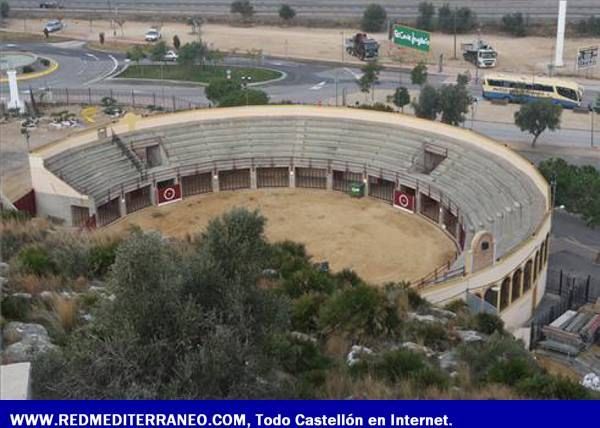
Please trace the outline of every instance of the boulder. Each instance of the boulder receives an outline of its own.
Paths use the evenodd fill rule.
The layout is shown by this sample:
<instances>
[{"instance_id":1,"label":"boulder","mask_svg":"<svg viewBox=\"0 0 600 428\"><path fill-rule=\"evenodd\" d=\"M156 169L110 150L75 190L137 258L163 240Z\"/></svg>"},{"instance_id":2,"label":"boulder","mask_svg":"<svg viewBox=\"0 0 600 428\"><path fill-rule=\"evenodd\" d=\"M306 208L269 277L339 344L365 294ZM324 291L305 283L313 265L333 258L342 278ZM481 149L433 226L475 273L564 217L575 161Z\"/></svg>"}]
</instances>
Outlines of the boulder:
<instances>
[{"instance_id":1,"label":"boulder","mask_svg":"<svg viewBox=\"0 0 600 428\"><path fill-rule=\"evenodd\" d=\"M352 366L360 362L364 357L369 356L375 354L372 350L366 347L357 345L353 345L350 352L348 354L346 360L348 366Z\"/></svg>"},{"instance_id":2,"label":"boulder","mask_svg":"<svg viewBox=\"0 0 600 428\"><path fill-rule=\"evenodd\" d=\"M31 362L40 354L44 353L57 348L56 346L51 343L48 336L32 335L24 338L18 342L6 347L2 355L2 364L9 364L23 362Z\"/></svg>"},{"instance_id":3,"label":"boulder","mask_svg":"<svg viewBox=\"0 0 600 428\"><path fill-rule=\"evenodd\" d=\"M469 343L480 342L485 340L485 336L478 332L473 330L458 330L457 333L463 342Z\"/></svg>"},{"instance_id":4,"label":"boulder","mask_svg":"<svg viewBox=\"0 0 600 428\"><path fill-rule=\"evenodd\" d=\"M431 349L423 345L420 345L416 343L412 342L405 342L400 344L400 347L408 350L426 355L428 357L435 355L435 352Z\"/></svg>"},{"instance_id":5,"label":"boulder","mask_svg":"<svg viewBox=\"0 0 600 428\"><path fill-rule=\"evenodd\" d=\"M458 364L458 356L455 350L451 350L443 353L438 357L439 361L440 368L447 371L451 372L456 371Z\"/></svg>"},{"instance_id":6,"label":"boulder","mask_svg":"<svg viewBox=\"0 0 600 428\"><path fill-rule=\"evenodd\" d=\"M409 319L428 323L440 323L445 324L447 323L447 319L441 318L439 318L433 315L421 315L414 312L409 312L408 315Z\"/></svg>"},{"instance_id":7,"label":"boulder","mask_svg":"<svg viewBox=\"0 0 600 428\"><path fill-rule=\"evenodd\" d=\"M12 321L5 326L3 332L3 336L6 346L20 341L28 337L37 336L47 338L49 341L47 330L40 324L18 322L16 321Z\"/></svg>"},{"instance_id":8,"label":"boulder","mask_svg":"<svg viewBox=\"0 0 600 428\"><path fill-rule=\"evenodd\" d=\"M594 391L600 392L600 376L599 376L592 372L590 372L584 376L582 381L581 384L585 387Z\"/></svg>"},{"instance_id":9,"label":"boulder","mask_svg":"<svg viewBox=\"0 0 600 428\"><path fill-rule=\"evenodd\" d=\"M289 333L291 337L299 341L304 342L315 344L317 344L317 339L305 333L300 332L296 331L293 331Z\"/></svg>"},{"instance_id":10,"label":"boulder","mask_svg":"<svg viewBox=\"0 0 600 428\"><path fill-rule=\"evenodd\" d=\"M0 276L4 276L8 274L9 268L9 264L5 262L0 262Z\"/></svg>"}]
</instances>

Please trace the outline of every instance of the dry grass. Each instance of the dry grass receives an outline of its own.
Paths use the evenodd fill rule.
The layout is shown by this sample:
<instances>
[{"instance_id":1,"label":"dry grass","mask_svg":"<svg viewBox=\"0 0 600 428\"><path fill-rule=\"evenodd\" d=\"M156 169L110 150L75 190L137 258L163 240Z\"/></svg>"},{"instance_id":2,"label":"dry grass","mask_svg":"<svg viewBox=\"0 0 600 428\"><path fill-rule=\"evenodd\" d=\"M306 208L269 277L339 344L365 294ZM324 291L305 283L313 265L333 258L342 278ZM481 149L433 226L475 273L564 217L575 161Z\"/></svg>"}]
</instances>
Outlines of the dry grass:
<instances>
[{"instance_id":1,"label":"dry grass","mask_svg":"<svg viewBox=\"0 0 600 428\"><path fill-rule=\"evenodd\" d=\"M51 301L51 307L55 318L65 332L71 332L77 323L77 318L78 304L76 299L55 294Z\"/></svg>"},{"instance_id":2,"label":"dry grass","mask_svg":"<svg viewBox=\"0 0 600 428\"><path fill-rule=\"evenodd\" d=\"M12 292L23 292L31 294L32 296L36 296L45 291L49 291L53 292L64 288L64 282L59 277L51 276L42 277L31 274L25 275L16 275L9 280L9 290Z\"/></svg>"},{"instance_id":3,"label":"dry grass","mask_svg":"<svg viewBox=\"0 0 600 428\"><path fill-rule=\"evenodd\" d=\"M345 358L346 354L347 354L351 347L351 341L346 337L340 334L330 334L327 338L324 351L327 356L335 358Z\"/></svg>"}]
</instances>

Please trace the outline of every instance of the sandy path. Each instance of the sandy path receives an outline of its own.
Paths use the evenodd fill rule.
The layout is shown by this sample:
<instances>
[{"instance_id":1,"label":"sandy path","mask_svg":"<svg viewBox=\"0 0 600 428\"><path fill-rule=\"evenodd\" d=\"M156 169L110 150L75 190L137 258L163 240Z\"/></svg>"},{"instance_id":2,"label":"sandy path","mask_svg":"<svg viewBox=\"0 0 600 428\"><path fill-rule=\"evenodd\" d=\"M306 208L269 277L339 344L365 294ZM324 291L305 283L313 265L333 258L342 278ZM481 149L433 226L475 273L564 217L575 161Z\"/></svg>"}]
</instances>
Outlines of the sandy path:
<instances>
[{"instance_id":1,"label":"sandy path","mask_svg":"<svg viewBox=\"0 0 600 428\"><path fill-rule=\"evenodd\" d=\"M389 281L412 280L422 277L444 263L453 256L456 247L444 233L420 217L404 213L386 204L367 198L357 200L338 192L283 189L270 189L259 191L224 192L191 198L181 202L161 207L152 207L130 215L107 229L116 231L125 230L131 224L137 224L146 230L150 229L159 230L167 236L179 237L203 231L210 219L236 207L242 206L252 209L259 209L267 219L266 235L271 242L287 239L305 243L314 261L328 260L332 269L338 271L346 267L351 268L368 281L379 284Z\"/></svg>"}]
</instances>

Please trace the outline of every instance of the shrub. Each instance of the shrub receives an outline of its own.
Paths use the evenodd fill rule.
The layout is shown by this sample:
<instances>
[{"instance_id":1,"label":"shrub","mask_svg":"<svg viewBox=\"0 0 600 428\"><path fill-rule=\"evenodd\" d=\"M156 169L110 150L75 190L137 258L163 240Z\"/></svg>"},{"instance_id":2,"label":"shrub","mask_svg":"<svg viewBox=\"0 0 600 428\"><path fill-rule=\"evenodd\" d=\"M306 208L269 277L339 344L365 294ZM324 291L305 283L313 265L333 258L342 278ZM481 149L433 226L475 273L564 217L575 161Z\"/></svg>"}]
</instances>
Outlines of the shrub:
<instances>
[{"instance_id":1,"label":"shrub","mask_svg":"<svg viewBox=\"0 0 600 428\"><path fill-rule=\"evenodd\" d=\"M24 273L31 273L39 276L57 273L57 267L53 262L46 248L34 245L34 246L27 247L20 251L17 257L17 262L20 270Z\"/></svg>"},{"instance_id":2,"label":"shrub","mask_svg":"<svg viewBox=\"0 0 600 428\"><path fill-rule=\"evenodd\" d=\"M504 323L502 319L496 315L492 314L484 313L479 313L473 317L473 328L478 331L487 334L492 334L495 332L502 333L504 330Z\"/></svg>"},{"instance_id":3,"label":"shrub","mask_svg":"<svg viewBox=\"0 0 600 428\"><path fill-rule=\"evenodd\" d=\"M311 267L309 267L295 272L287 279L283 282L283 288L287 295L293 298L298 297L306 293L311 292L330 294L332 293L335 287L334 281L327 273L318 271Z\"/></svg>"},{"instance_id":4,"label":"shrub","mask_svg":"<svg viewBox=\"0 0 600 428\"><path fill-rule=\"evenodd\" d=\"M22 71L24 74L33 73L35 71L33 67L29 65L26 65L22 67Z\"/></svg>"},{"instance_id":5,"label":"shrub","mask_svg":"<svg viewBox=\"0 0 600 428\"><path fill-rule=\"evenodd\" d=\"M445 305L443 309L448 310L456 314L461 313L469 308L466 302L462 300L458 299L457 299Z\"/></svg>"},{"instance_id":6,"label":"shrub","mask_svg":"<svg viewBox=\"0 0 600 428\"><path fill-rule=\"evenodd\" d=\"M371 110L387 112L394 112L393 108L385 104L380 102L375 103L371 105L367 104L359 104L358 108L367 110Z\"/></svg>"},{"instance_id":7,"label":"shrub","mask_svg":"<svg viewBox=\"0 0 600 428\"><path fill-rule=\"evenodd\" d=\"M1 302L1 311L2 317L8 320L27 321L31 310L31 303L30 299L24 296L14 295L4 295Z\"/></svg>"},{"instance_id":8,"label":"shrub","mask_svg":"<svg viewBox=\"0 0 600 428\"><path fill-rule=\"evenodd\" d=\"M255 89L245 89L231 92L224 96L219 102L219 107L229 107L247 105L264 105L269 103L269 98L267 94L263 91Z\"/></svg>"},{"instance_id":9,"label":"shrub","mask_svg":"<svg viewBox=\"0 0 600 428\"><path fill-rule=\"evenodd\" d=\"M503 30L517 37L523 37L527 35L527 30L524 18L521 12L510 14L504 15L502 19Z\"/></svg>"},{"instance_id":10,"label":"shrub","mask_svg":"<svg viewBox=\"0 0 600 428\"><path fill-rule=\"evenodd\" d=\"M457 347L457 352L460 358L469 370L471 377L475 383L484 382L489 378L490 371L499 363L520 358L531 363L532 367L534 366L531 356L523 346L522 342L518 341L511 336L494 333L486 342L477 344L462 344Z\"/></svg>"},{"instance_id":11,"label":"shrub","mask_svg":"<svg viewBox=\"0 0 600 428\"><path fill-rule=\"evenodd\" d=\"M535 367L532 361L524 358L511 358L509 359L503 360L496 363L491 367L487 374L487 381L494 383L499 383L511 386L513 386L518 382L534 374Z\"/></svg>"},{"instance_id":12,"label":"shrub","mask_svg":"<svg viewBox=\"0 0 600 428\"><path fill-rule=\"evenodd\" d=\"M585 35L596 36L600 36L600 18L593 15L588 18L580 21L579 21L576 28L579 34Z\"/></svg>"},{"instance_id":13,"label":"shrub","mask_svg":"<svg viewBox=\"0 0 600 428\"><path fill-rule=\"evenodd\" d=\"M380 290L364 285L337 291L330 299L323 304L319 313L319 326L326 331L345 331L359 335L378 336L391 334L400 324L394 306L389 304L386 298Z\"/></svg>"},{"instance_id":14,"label":"shrub","mask_svg":"<svg viewBox=\"0 0 600 428\"><path fill-rule=\"evenodd\" d=\"M421 2L418 7L419 13L416 22L416 27L419 29L429 31L433 31L434 25L435 7L433 3Z\"/></svg>"},{"instance_id":15,"label":"shrub","mask_svg":"<svg viewBox=\"0 0 600 428\"><path fill-rule=\"evenodd\" d=\"M109 269L115 261L116 254L119 243L119 241L113 241L115 242L103 243L91 247L89 253L89 267L88 272L91 277L102 277L108 273Z\"/></svg>"},{"instance_id":16,"label":"shrub","mask_svg":"<svg viewBox=\"0 0 600 428\"><path fill-rule=\"evenodd\" d=\"M48 67L49 67L51 63L50 60L49 60L45 58L41 58L40 61L43 66Z\"/></svg>"},{"instance_id":17,"label":"shrub","mask_svg":"<svg viewBox=\"0 0 600 428\"><path fill-rule=\"evenodd\" d=\"M31 218L29 214L23 211L0 209L0 221L4 222L7 221L25 222Z\"/></svg>"},{"instance_id":18,"label":"shrub","mask_svg":"<svg viewBox=\"0 0 600 428\"><path fill-rule=\"evenodd\" d=\"M414 342L421 343L426 346L438 351L443 351L449 348L450 338L446 329L442 324L437 322L433 323L414 321L406 323L405 334L406 338Z\"/></svg>"},{"instance_id":19,"label":"shrub","mask_svg":"<svg viewBox=\"0 0 600 428\"><path fill-rule=\"evenodd\" d=\"M325 295L313 293L308 293L299 297L293 302L291 318L292 328L294 330L304 332L313 332L317 330L318 326L318 322L319 310L322 304L326 299Z\"/></svg>"},{"instance_id":20,"label":"shrub","mask_svg":"<svg viewBox=\"0 0 600 428\"><path fill-rule=\"evenodd\" d=\"M9 1L2 1L0 4L0 17L2 18L6 18L9 16L10 10L10 6L8 2Z\"/></svg>"},{"instance_id":21,"label":"shrub","mask_svg":"<svg viewBox=\"0 0 600 428\"><path fill-rule=\"evenodd\" d=\"M398 381L406 378L421 370L425 369L427 365L423 356L417 353L408 350L400 349L393 351L388 351L375 360L373 367L374 373L379 377L394 383Z\"/></svg>"},{"instance_id":22,"label":"shrub","mask_svg":"<svg viewBox=\"0 0 600 428\"><path fill-rule=\"evenodd\" d=\"M384 29L387 18L387 14L385 8L378 4L369 4L365 10L361 22L361 30L368 32L379 32Z\"/></svg>"},{"instance_id":23,"label":"shrub","mask_svg":"<svg viewBox=\"0 0 600 428\"><path fill-rule=\"evenodd\" d=\"M524 397L540 399L560 399L564 400L577 399L587 399L591 398L591 392L578 383L563 377L558 377L545 374L539 374L520 380L516 385L516 391Z\"/></svg>"}]
</instances>

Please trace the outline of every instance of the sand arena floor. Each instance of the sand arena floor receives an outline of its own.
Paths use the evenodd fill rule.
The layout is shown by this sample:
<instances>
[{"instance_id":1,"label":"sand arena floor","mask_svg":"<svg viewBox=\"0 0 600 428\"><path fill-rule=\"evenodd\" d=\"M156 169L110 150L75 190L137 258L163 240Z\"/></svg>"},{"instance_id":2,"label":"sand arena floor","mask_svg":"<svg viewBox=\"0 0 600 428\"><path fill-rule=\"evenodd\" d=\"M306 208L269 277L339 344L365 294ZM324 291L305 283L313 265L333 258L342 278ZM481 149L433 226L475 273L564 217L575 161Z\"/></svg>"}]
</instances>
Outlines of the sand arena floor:
<instances>
[{"instance_id":1,"label":"sand arena floor","mask_svg":"<svg viewBox=\"0 0 600 428\"><path fill-rule=\"evenodd\" d=\"M108 227L109 230L118 231L125 230L133 223L147 230L160 230L165 236L180 237L201 232L211 219L235 207L258 209L267 218L266 237L273 242L287 239L304 243L314 262L328 260L333 271L351 268L366 280L375 284L381 284L389 281L414 280L424 276L453 257L456 250L454 244L443 232L421 217L400 211L382 202L369 198L356 199L342 193L319 190L287 189L223 192L188 198L180 202L160 207L150 207L132 214Z\"/></svg>"}]
</instances>

